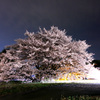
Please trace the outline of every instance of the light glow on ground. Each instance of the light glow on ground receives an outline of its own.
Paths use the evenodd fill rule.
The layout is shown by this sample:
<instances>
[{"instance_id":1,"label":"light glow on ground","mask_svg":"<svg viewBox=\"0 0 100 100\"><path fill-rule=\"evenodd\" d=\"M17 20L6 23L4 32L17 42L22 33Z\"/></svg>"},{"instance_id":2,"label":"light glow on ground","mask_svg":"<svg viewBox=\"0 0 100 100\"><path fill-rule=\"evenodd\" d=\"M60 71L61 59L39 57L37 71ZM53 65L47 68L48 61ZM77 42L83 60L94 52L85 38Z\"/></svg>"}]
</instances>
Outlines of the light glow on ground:
<instances>
[{"instance_id":1,"label":"light glow on ground","mask_svg":"<svg viewBox=\"0 0 100 100\"><path fill-rule=\"evenodd\" d=\"M88 78L94 78L96 80L100 81L100 70L97 69L93 67L91 67L90 71L89 69L89 73L87 77Z\"/></svg>"},{"instance_id":2,"label":"light glow on ground","mask_svg":"<svg viewBox=\"0 0 100 100\"><path fill-rule=\"evenodd\" d=\"M40 81L43 83L83 83L88 84L89 83L100 84L100 80L75 80L63 81L58 81L54 80L50 81L49 80L47 81Z\"/></svg>"},{"instance_id":3,"label":"light glow on ground","mask_svg":"<svg viewBox=\"0 0 100 100\"><path fill-rule=\"evenodd\" d=\"M66 80L68 79L64 78L65 76L60 79L59 78L57 79L43 80L40 82L45 83L87 83L85 84L89 83L100 84L100 70L97 69L93 67L91 67L88 74L85 76L87 76L87 80L81 80L83 79L77 80ZM65 79L65 80L64 81L64 79Z\"/></svg>"}]
</instances>

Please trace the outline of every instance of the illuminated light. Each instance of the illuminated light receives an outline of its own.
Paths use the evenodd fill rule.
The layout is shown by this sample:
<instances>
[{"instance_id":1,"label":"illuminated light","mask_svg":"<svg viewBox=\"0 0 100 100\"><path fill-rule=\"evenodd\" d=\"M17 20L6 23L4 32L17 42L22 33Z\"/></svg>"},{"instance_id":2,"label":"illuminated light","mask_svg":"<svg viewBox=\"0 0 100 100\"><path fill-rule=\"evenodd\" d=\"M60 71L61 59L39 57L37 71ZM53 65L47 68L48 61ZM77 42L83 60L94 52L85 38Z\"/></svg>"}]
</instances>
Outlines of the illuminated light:
<instances>
[{"instance_id":1,"label":"illuminated light","mask_svg":"<svg viewBox=\"0 0 100 100\"><path fill-rule=\"evenodd\" d=\"M100 70L97 69L93 67L91 67L88 73L88 74L78 72L66 73L62 73L62 75L61 75L56 79L41 81L44 83L87 83L85 84L91 83L96 84L100 84Z\"/></svg>"},{"instance_id":2,"label":"illuminated light","mask_svg":"<svg viewBox=\"0 0 100 100\"><path fill-rule=\"evenodd\" d=\"M87 76L88 79L94 78L92 79L99 80L100 82L100 70L97 69L93 67L89 70L89 74Z\"/></svg>"},{"instance_id":3,"label":"illuminated light","mask_svg":"<svg viewBox=\"0 0 100 100\"><path fill-rule=\"evenodd\" d=\"M72 72L74 73L69 73L62 75L59 77L58 77L57 81L63 81L76 80L83 80L85 77L86 76L82 73L76 72L78 73Z\"/></svg>"}]
</instances>

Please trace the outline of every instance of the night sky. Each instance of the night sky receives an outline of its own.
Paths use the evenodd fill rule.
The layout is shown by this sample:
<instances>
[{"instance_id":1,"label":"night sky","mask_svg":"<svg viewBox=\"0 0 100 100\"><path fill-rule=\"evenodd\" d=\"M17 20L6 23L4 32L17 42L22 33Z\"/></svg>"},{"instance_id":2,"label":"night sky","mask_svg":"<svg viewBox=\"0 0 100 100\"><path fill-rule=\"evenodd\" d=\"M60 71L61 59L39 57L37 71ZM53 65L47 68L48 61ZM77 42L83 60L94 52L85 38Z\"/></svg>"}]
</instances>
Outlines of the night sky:
<instances>
[{"instance_id":1,"label":"night sky","mask_svg":"<svg viewBox=\"0 0 100 100\"><path fill-rule=\"evenodd\" d=\"M20 38L24 38L24 34L27 29L30 32L37 32L39 29L39 27L43 28L50 29L51 26L56 26L60 29L62 30L65 29L67 33L67 35L71 35L75 40L85 40L88 42L86 43L92 46L87 50L90 52L94 53L94 59L99 59L100 61L100 0L0 0L0 52L5 46L9 45L14 44L16 39Z\"/></svg>"}]
</instances>

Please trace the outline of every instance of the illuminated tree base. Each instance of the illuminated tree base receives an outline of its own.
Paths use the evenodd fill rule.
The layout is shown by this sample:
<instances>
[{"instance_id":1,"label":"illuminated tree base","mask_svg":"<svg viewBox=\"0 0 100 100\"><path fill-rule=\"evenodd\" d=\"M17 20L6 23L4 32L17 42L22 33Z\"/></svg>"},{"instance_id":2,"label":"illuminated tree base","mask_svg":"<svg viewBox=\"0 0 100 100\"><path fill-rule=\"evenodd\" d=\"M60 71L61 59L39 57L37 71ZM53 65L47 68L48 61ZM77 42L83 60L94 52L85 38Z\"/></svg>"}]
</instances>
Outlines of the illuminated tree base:
<instances>
[{"instance_id":1,"label":"illuminated tree base","mask_svg":"<svg viewBox=\"0 0 100 100\"><path fill-rule=\"evenodd\" d=\"M100 84L100 80L69 80L67 81L63 80L59 81L61 80L55 80L54 79L50 80L40 81L43 83L82 83L86 84L90 83L93 84L91 83L96 84Z\"/></svg>"}]
</instances>

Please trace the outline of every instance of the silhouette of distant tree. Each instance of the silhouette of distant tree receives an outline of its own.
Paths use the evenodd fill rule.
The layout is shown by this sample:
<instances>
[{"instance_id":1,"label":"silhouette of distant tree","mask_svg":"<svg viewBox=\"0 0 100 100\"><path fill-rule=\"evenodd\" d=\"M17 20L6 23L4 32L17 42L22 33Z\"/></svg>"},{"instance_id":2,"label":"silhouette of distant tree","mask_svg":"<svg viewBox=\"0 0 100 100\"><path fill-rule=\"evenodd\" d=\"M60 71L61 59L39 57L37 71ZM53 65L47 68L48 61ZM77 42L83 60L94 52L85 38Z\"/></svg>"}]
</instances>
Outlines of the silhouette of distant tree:
<instances>
[{"instance_id":1,"label":"silhouette of distant tree","mask_svg":"<svg viewBox=\"0 0 100 100\"><path fill-rule=\"evenodd\" d=\"M100 60L94 60L93 59L92 64L94 64L94 67L100 67Z\"/></svg>"}]
</instances>

